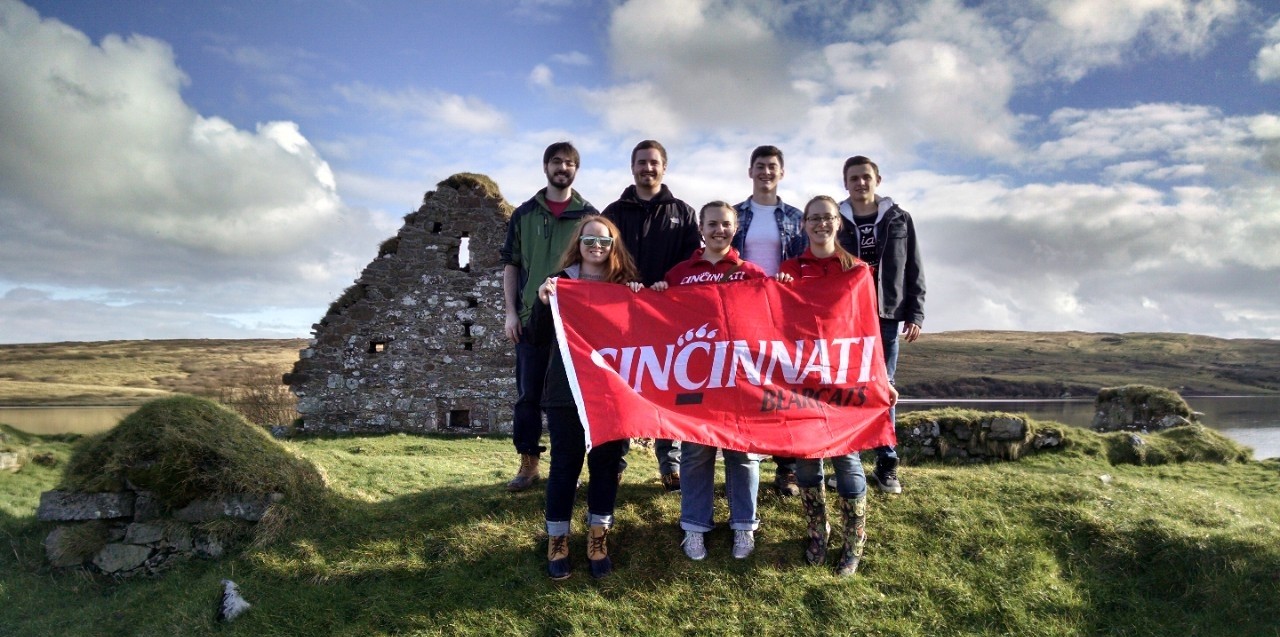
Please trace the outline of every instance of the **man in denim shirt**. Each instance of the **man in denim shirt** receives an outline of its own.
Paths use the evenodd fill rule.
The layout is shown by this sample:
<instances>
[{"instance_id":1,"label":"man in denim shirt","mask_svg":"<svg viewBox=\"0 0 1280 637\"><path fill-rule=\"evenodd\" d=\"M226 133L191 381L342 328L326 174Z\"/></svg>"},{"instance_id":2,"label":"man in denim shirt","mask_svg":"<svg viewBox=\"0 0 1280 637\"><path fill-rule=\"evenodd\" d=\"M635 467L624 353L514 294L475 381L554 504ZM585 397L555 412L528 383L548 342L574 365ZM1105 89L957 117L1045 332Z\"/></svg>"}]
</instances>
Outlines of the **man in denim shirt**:
<instances>
[{"instance_id":1,"label":"man in denim shirt","mask_svg":"<svg viewBox=\"0 0 1280 637\"><path fill-rule=\"evenodd\" d=\"M768 276L776 275L782 261L799 256L807 245L807 238L802 229L802 211L783 202L778 195L778 186L785 174L783 152L775 146L766 145L755 148L750 157L748 175L754 184L751 197L736 205L739 228L732 241L732 246L742 258L760 266ZM780 495L791 496L800 494L795 475L795 459L775 456L776 470L775 485ZM753 217L761 216L760 222L753 225Z\"/></svg>"}]
</instances>

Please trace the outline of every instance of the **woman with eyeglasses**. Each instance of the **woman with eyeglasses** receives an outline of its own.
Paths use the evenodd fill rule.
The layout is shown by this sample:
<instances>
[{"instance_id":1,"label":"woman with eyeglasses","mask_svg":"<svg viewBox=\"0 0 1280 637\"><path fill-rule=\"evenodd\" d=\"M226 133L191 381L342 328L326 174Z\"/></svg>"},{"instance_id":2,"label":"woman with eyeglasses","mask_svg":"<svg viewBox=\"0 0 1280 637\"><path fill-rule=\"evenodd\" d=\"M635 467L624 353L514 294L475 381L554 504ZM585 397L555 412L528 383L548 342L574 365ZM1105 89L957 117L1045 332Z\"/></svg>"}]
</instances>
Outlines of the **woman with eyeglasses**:
<instances>
[{"instance_id":1,"label":"woman with eyeglasses","mask_svg":"<svg viewBox=\"0 0 1280 637\"><path fill-rule=\"evenodd\" d=\"M803 226L810 244L801 256L782 262L780 270L797 280L820 278L868 265L840 246L836 239L843 222L836 202L832 197L816 196L804 207ZM867 484L859 452L830 458L836 474L836 489L841 499L843 547L835 569L837 576L852 576L856 571L866 543ZM827 519L823 459L801 459L797 461L796 476L808 523L808 543L805 553L806 561L814 566L825 563L830 530ZM896 403L898 392L890 385L890 403Z\"/></svg>"},{"instance_id":2,"label":"woman with eyeglasses","mask_svg":"<svg viewBox=\"0 0 1280 637\"><path fill-rule=\"evenodd\" d=\"M588 468L587 502L589 519L588 556L592 577L600 578L612 571L605 540L613 522L613 514L618 487L620 461L626 449L626 440L619 440L594 446L588 454L585 450L585 435L572 395L563 360L556 345L553 321L549 304L559 278L565 278L628 285L634 292L642 289L632 257L617 239L619 232L613 222L602 216L588 216L580 222L560 264L560 271L548 278L538 289L539 302L534 307L531 322L534 343L552 343L541 406L546 414L550 440L550 467L546 488L545 520L548 537L548 574L554 581L568 578L571 573L568 543L572 510L584 461Z\"/></svg>"}]
</instances>

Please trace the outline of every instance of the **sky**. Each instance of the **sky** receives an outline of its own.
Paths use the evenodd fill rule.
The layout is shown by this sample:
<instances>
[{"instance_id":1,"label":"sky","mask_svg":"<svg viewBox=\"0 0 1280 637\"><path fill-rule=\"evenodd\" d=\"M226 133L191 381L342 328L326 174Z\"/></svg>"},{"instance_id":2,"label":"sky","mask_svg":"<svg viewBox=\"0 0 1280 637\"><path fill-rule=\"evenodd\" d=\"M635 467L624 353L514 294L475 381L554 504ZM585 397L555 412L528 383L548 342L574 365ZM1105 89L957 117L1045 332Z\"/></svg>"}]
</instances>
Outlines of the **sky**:
<instances>
[{"instance_id":1,"label":"sky","mask_svg":"<svg viewBox=\"0 0 1280 637\"><path fill-rule=\"evenodd\" d=\"M753 147L773 143L786 153L782 200L798 206L817 194L845 197L840 171L844 158L860 153L878 161L883 179L879 191L912 213L920 239L927 285L924 333L966 329L1113 332L1184 332L1232 338L1280 338L1280 3L1275 0L904 0L893 2L862 0L477 0L453 2L347 0L184 2L154 0L0 1L0 343L186 338L302 338L439 181L459 171L487 173L515 205L545 185L540 154L552 142L571 139L583 154L575 187L601 209L630 185L629 150L642 138L660 139L670 152L665 184L695 207L712 200L743 201L752 191L746 168Z\"/></svg>"}]
</instances>

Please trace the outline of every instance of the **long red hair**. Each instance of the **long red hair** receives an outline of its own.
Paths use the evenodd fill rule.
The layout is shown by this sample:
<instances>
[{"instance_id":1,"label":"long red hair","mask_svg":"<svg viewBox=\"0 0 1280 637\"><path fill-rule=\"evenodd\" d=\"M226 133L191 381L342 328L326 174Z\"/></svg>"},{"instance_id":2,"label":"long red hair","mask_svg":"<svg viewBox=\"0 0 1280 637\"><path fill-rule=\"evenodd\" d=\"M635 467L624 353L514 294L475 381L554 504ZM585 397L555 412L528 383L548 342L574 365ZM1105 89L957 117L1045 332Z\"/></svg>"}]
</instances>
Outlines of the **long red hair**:
<instances>
[{"instance_id":1,"label":"long red hair","mask_svg":"<svg viewBox=\"0 0 1280 637\"><path fill-rule=\"evenodd\" d=\"M594 222L604 225L613 239L610 252L605 263L605 281L616 283L628 283L639 279L638 271L631 256L620 239L620 231L614 223L602 215L588 215L581 219L575 229L572 241L567 247L560 264L560 270L565 269L572 265L581 264L583 260L580 247L580 240L584 233L586 224Z\"/></svg>"}]
</instances>

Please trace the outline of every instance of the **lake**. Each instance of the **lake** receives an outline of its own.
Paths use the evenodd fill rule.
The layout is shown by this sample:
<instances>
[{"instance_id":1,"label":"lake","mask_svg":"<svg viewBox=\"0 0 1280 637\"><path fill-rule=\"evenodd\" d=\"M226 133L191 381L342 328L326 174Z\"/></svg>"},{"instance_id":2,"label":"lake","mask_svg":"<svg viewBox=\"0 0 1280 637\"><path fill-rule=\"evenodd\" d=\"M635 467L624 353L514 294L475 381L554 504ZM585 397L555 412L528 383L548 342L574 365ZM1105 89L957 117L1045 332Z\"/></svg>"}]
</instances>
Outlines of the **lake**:
<instances>
[{"instance_id":1,"label":"lake","mask_svg":"<svg viewBox=\"0 0 1280 637\"><path fill-rule=\"evenodd\" d=\"M1280 396L1254 397L1193 397L1186 399L1192 408L1204 414L1202 422L1241 443L1254 448L1257 459L1280 457ZM20 408L0 407L0 421L25 431L42 434L65 433L93 433L110 429L121 419L134 411L137 407L48 407ZM989 411L1024 413L1037 420L1051 420L1074 426L1087 427L1091 423L1094 412L1092 399L1060 400L974 400L956 399L942 400L904 399L900 406L901 411L914 411L950 406Z\"/></svg>"}]
</instances>

